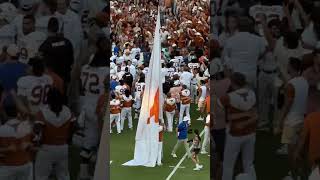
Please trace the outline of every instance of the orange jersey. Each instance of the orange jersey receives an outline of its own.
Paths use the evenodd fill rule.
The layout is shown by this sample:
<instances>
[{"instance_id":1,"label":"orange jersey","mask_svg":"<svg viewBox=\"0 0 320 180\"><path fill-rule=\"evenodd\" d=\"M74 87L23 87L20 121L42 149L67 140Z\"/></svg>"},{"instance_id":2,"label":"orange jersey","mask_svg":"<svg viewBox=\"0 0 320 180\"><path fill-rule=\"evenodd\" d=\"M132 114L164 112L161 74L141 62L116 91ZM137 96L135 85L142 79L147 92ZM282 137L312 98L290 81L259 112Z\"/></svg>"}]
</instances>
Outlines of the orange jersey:
<instances>
[{"instance_id":1,"label":"orange jersey","mask_svg":"<svg viewBox=\"0 0 320 180\"><path fill-rule=\"evenodd\" d=\"M133 102L131 94L129 97L123 96L123 107L128 108L128 107L132 107Z\"/></svg>"},{"instance_id":2,"label":"orange jersey","mask_svg":"<svg viewBox=\"0 0 320 180\"><path fill-rule=\"evenodd\" d=\"M36 122L43 125L42 136L42 144L51 145L63 145L67 144L68 140L70 137L70 133L72 129L72 124L75 120L75 119L71 112L69 108L65 106L63 106L63 108L61 112L60 112L58 116L47 107L46 108L42 108L40 112L37 115L37 120Z\"/></svg>"},{"instance_id":3,"label":"orange jersey","mask_svg":"<svg viewBox=\"0 0 320 180\"><path fill-rule=\"evenodd\" d=\"M0 148L5 148L11 146L17 147L15 151L4 152L4 157L0 157L0 165L9 166L19 166L23 165L32 161L32 154L28 149L23 147L23 144L31 144L33 136L31 126L29 122L25 121L23 122L13 119L14 120L9 120L6 124L1 126L0 129ZM16 128L12 127L15 126Z\"/></svg>"},{"instance_id":4,"label":"orange jersey","mask_svg":"<svg viewBox=\"0 0 320 180\"><path fill-rule=\"evenodd\" d=\"M110 102L110 113L113 114L119 114L121 111L121 107L120 106L121 104L119 100L115 99L111 101Z\"/></svg>"},{"instance_id":5,"label":"orange jersey","mask_svg":"<svg viewBox=\"0 0 320 180\"><path fill-rule=\"evenodd\" d=\"M170 112L174 111L176 108L176 102L174 98L168 98L170 99L166 99L165 103L164 108L165 111Z\"/></svg>"}]
</instances>

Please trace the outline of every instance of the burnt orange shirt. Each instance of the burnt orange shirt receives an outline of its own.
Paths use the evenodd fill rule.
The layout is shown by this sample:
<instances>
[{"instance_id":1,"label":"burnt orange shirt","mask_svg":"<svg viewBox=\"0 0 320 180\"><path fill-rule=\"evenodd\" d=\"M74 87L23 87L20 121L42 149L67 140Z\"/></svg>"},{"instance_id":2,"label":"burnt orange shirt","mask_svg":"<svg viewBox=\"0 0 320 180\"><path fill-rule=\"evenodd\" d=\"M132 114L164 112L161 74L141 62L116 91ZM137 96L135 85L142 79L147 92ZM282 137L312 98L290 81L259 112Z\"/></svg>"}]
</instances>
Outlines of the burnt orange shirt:
<instances>
[{"instance_id":1,"label":"burnt orange shirt","mask_svg":"<svg viewBox=\"0 0 320 180\"><path fill-rule=\"evenodd\" d=\"M210 112L210 96L207 96L205 101L206 103L206 108L208 115Z\"/></svg>"},{"instance_id":2,"label":"burnt orange shirt","mask_svg":"<svg viewBox=\"0 0 320 180\"><path fill-rule=\"evenodd\" d=\"M309 156L310 163L314 165L315 161L318 159L320 159L320 145L319 141L320 133L320 112L313 112L307 116L304 122L304 126L303 128L304 134L308 135L306 136L307 140L309 153L308 152Z\"/></svg>"}]
</instances>

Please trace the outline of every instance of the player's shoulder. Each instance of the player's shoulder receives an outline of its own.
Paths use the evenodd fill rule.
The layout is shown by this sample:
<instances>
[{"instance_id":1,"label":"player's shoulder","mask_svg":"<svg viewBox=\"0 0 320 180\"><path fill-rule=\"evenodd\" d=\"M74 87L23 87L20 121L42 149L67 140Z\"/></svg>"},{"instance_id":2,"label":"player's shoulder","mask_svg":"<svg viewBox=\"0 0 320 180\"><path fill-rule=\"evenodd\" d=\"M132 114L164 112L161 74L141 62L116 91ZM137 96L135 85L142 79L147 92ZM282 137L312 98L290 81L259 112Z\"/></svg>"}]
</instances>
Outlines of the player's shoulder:
<instances>
[{"instance_id":1,"label":"player's shoulder","mask_svg":"<svg viewBox=\"0 0 320 180\"><path fill-rule=\"evenodd\" d=\"M17 84L18 87L25 87L32 83L33 83L34 79L34 77L30 75L25 75L27 76L23 76L18 79Z\"/></svg>"}]
</instances>

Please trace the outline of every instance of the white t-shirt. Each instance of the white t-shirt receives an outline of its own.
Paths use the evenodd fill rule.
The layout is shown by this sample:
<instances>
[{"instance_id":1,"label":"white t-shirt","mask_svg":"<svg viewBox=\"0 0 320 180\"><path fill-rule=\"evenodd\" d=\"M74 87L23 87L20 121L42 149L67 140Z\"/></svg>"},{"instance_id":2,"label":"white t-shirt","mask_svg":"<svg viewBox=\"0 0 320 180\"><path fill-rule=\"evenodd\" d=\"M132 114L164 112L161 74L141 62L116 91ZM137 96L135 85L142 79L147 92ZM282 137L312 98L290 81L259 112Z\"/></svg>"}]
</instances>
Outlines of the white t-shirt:
<instances>
[{"instance_id":1,"label":"white t-shirt","mask_svg":"<svg viewBox=\"0 0 320 180\"><path fill-rule=\"evenodd\" d=\"M306 79L305 78L300 76L301 77L298 77L291 79L288 83L292 85L294 89L294 97L293 102L290 109L288 113L284 124L291 127L292 126L298 125L303 123L305 112L306 114L307 101L308 97L309 85Z\"/></svg>"},{"instance_id":2,"label":"white t-shirt","mask_svg":"<svg viewBox=\"0 0 320 180\"><path fill-rule=\"evenodd\" d=\"M206 85L205 87L204 85L200 87L201 91L201 95L199 99L199 100L204 101L206 97L206 92L207 90Z\"/></svg>"},{"instance_id":3,"label":"white t-shirt","mask_svg":"<svg viewBox=\"0 0 320 180\"><path fill-rule=\"evenodd\" d=\"M310 46L315 47L316 47L318 40L318 39L313 29L314 27L314 26L313 22L311 22L308 27L307 26L301 35L302 41L302 42Z\"/></svg>"},{"instance_id":4,"label":"white t-shirt","mask_svg":"<svg viewBox=\"0 0 320 180\"><path fill-rule=\"evenodd\" d=\"M180 82L183 84L187 85L189 87L191 83L191 81L193 77L192 73L185 71L180 75Z\"/></svg>"}]
</instances>

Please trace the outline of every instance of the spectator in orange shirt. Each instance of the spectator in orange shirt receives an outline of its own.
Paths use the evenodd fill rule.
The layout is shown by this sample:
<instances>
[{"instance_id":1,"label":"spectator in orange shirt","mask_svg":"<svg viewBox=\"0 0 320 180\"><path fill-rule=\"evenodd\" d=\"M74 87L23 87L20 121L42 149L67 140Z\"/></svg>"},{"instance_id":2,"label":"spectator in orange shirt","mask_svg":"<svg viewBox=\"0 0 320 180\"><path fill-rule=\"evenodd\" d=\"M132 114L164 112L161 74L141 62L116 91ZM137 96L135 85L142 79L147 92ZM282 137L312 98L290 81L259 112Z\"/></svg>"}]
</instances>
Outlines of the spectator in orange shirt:
<instances>
[{"instance_id":1,"label":"spectator in orange shirt","mask_svg":"<svg viewBox=\"0 0 320 180\"><path fill-rule=\"evenodd\" d=\"M300 141L299 141L294 155L294 159L297 160L301 158L301 153L306 151L303 149L308 149L307 153L309 162L310 168L314 169L317 165L317 161L319 161L320 159L320 145L319 141L320 133L320 113L319 108L318 112L314 112L310 114L305 118L304 123L303 129L300 137Z\"/></svg>"}]
</instances>

